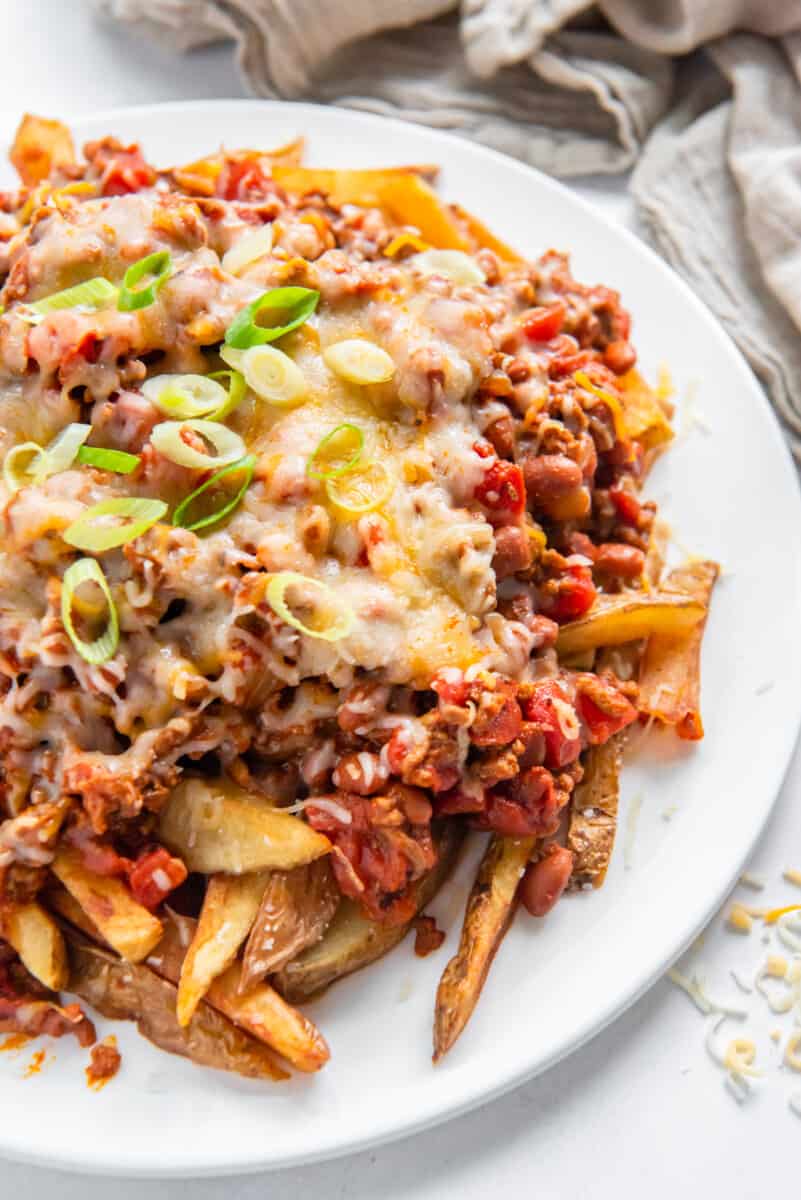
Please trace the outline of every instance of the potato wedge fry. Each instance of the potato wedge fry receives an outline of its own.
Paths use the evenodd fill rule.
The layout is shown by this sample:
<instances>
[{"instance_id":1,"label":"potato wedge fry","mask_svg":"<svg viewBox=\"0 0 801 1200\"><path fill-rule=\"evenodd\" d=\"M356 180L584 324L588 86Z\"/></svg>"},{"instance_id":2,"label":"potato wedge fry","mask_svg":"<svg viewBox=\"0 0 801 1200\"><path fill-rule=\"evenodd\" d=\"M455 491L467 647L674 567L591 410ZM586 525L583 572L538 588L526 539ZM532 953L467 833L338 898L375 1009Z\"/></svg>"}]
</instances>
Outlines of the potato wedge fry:
<instances>
[{"instance_id":1,"label":"potato wedge fry","mask_svg":"<svg viewBox=\"0 0 801 1200\"><path fill-rule=\"evenodd\" d=\"M383 925L366 916L358 903L346 898L341 902L333 919L322 939L286 964L274 978L275 986L287 1000L296 1003L320 992L337 980L379 959L402 941L412 924L391 926ZM437 892L451 871L463 839L463 831L457 822L448 821L438 833L439 859L434 868L418 883L417 912L421 912Z\"/></svg>"},{"instance_id":2,"label":"potato wedge fry","mask_svg":"<svg viewBox=\"0 0 801 1200\"><path fill-rule=\"evenodd\" d=\"M299 818L261 804L230 781L189 778L181 782L167 800L160 819L160 838L164 844L182 857L189 870L207 874L224 873L237 875L270 868L288 870L305 864L329 852L330 842Z\"/></svg>"},{"instance_id":3,"label":"potato wedge fry","mask_svg":"<svg viewBox=\"0 0 801 1200\"><path fill-rule=\"evenodd\" d=\"M457 204L450 204L450 209L454 215L458 224L462 226L469 240L473 243L470 249L475 250L486 248L494 252L502 262L513 263L519 263L523 261L522 256L492 233L488 227L470 212Z\"/></svg>"},{"instance_id":4,"label":"potato wedge fry","mask_svg":"<svg viewBox=\"0 0 801 1200\"><path fill-rule=\"evenodd\" d=\"M328 170L312 168L288 168L277 166L273 169L273 179L288 191L297 193L320 192L331 197L337 203L351 203L382 208L397 224L415 226L425 241L433 247L466 250L470 249L469 239L463 235L441 200L415 169L395 168L372 170Z\"/></svg>"},{"instance_id":5,"label":"potato wedge fry","mask_svg":"<svg viewBox=\"0 0 801 1200\"><path fill-rule=\"evenodd\" d=\"M268 872L258 872L239 876L217 874L210 878L196 929L182 964L177 1001L177 1015L180 1026L185 1027L214 979L227 969L250 932L268 881Z\"/></svg>"},{"instance_id":6,"label":"potato wedge fry","mask_svg":"<svg viewBox=\"0 0 801 1200\"><path fill-rule=\"evenodd\" d=\"M118 878L97 875L87 870L78 851L69 846L61 846L52 864L52 871L83 909L108 943L120 956L130 962L138 962L145 958L162 936L162 924L156 917L134 899L126 885Z\"/></svg>"},{"instance_id":7,"label":"potato wedge fry","mask_svg":"<svg viewBox=\"0 0 801 1200\"><path fill-rule=\"evenodd\" d=\"M25 113L19 125L9 155L10 160L26 186L34 186L47 178L58 167L75 161L74 145L70 131L62 122Z\"/></svg>"},{"instance_id":8,"label":"potato wedge fry","mask_svg":"<svg viewBox=\"0 0 801 1200\"><path fill-rule=\"evenodd\" d=\"M657 394L636 370L632 369L618 379L618 385L623 413L625 435L641 443L646 450L662 449L674 436L667 413Z\"/></svg>"},{"instance_id":9,"label":"potato wedge fry","mask_svg":"<svg viewBox=\"0 0 801 1200\"><path fill-rule=\"evenodd\" d=\"M433 1062L438 1062L453 1045L464 1029L476 1005L493 959L510 924L516 908L518 886L537 840L533 837L515 839L493 836L482 860L468 901L458 951L445 968L438 987L435 1008Z\"/></svg>"},{"instance_id":10,"label":"potato wedge fry","mask_svg":"<svg viewBox=\"0 0 801 1200\"><path fill-rule=\"evenodd\" d=\"M51 915L35 901L24 904L6 906L0 914L0 934L17 952L24 966L40 983L56 992L64 988L67 982L68 970L64 939L58 926Z\"/></svg>"},{"instance_id":11,"label":"potato wedge fry","mask_svg":"<svg viewBox=\"0 0 801 1200\"><path fill-rule=\"evenodd\" d=\"M266 1046L237 1027L209 1005L201 1003L187 1027L180 1027L175 1014L176 987L147 966L124 962L102 947L93 944L79 932L66 927L70 964L69 989L84 999L102 1014L110 1018L133 1020L142 1035L163 1050L186 1057L199 1064L231 1071L254 1078L284 1079L289 1076L275 1061Z\"/></svg>"},{"instance_id":12,"label":"potato wedge fry","mask_svg":"<svg viewBox=\"0 0 801 1200\"><path fill-rule=\"evenodd\" d=\"M616 645L657 634L683 636L704 620L705 612L703 604L689 596L664 591L656 593L623 593L612 596L602 596L591 610L583 617L561 627L556 647L560 656L575 655L589 649Z\"/></svg>"},{"instance_id":13,"label":"potato wedge fry","mask_svg":"<svg viewBox=\"0 0 801 1200\"><path fill-rule=\"evenodd\" d=\"M236 962L214 981L199 1008L209 1005L253 1037L269 1046L297 1069L306 1073L318 1071L330 1059L330 1052L323 1036L311 1020L288 1003L267 983L258 984L244 997L239 994L240 964ZM195 919L168 913L164 923L164 936L145 964L170 983L178 985L183 961L196 927ZM102 937L70 894L60 888L46 893L48 906L93 940L102 942Z\"/></svg>"},{"instance_id":14,"label":"potato wedge fry","mask_svg":"<svg viewBox=\"0 0 801 1200\"><path fill-rule=\"evenodd\" d=\"M590 747L584 760L584 777L572 796L570 821L567 836L567 845L575 857L570 885L574 889L589 882L595 889L603 885L615 841L619 795L619 775L626 734L624 730L602 745Z\"/></svg>"},{"instance_id":15,"label":"potato wedge fry","mask_svg":"<svg viewBox=\"0 0 801 1200\"><path fill-rule=\"evenodd\" d=\"M319 941L333 918L341 899L328 859L324 858L288 872L277 871L268 873L259 908L252 926L243 958L240 988L245 993L268 975L273 974L308 947Z\"/></svg>"},{"instance_id":16,"label":"potato wedge fry","mask_svg":"<svg viewBox=\"0 0 801 1200\"><path fill-rule=\"evenodd\" d=\"M697 740L704 736L700 711L700 660L702 639L712 590L719 574L719 565L713 562L699 560L690 562L670 572L664 583L664 593L675 593L703 606L703 618L683 634L653 636L649 639L642 661L640 676L640 710L661 722L673 726L680 737L690 740Z\"/></svg>"},{"instance_id":17,"label":"potato wedge fry","mask_svg":"<svg viewBox=\"0 0 801 1200\"><path fill-rule=\"evenodd\" d=\"M169 169L165 174L178 188L190 194L208 197L214 196L218 180L224 166L225 156L221 154L215 154L187 164ZM273 166L279 165L288 168L300 166L302 159L305 142L304 137L299 137L271 151L242 150L229 157L229 161L240 161L250 159Z\"/></svg>"}]
</instances>

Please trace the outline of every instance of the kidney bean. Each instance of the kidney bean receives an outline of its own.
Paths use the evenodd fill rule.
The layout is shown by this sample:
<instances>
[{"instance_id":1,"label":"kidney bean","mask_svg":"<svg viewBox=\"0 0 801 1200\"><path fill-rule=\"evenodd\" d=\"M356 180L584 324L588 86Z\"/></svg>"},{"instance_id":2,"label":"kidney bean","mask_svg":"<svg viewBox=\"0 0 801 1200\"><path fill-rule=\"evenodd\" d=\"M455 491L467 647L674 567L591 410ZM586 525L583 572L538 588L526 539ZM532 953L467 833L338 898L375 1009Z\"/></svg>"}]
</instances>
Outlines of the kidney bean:
<instances>
[{"instance_id":1,"label":"kidney bean","mask_svg":"<svg viewBox=\"0 0 801 1200\"><path fill-rule=\"evenodd\" d=\"M626 579L636 579L641 577L644 569L644 555L642 551L633 546L614 542L601 544L597 549L595 556L595 566L600 570L611 575L616 575Z\"/></svg>"},{"instance_id":2,"label":"kidney bean","mask_svg":"<svg viewBox=\"0 0 801 1200\"><path fill-rule=\"evenodd\" d=\"M492 563L497 580L501 580L529 567L532 560L531 544L526 532L518 526L510 525L497 529L495 533L495 552Z\"/></svg>"},{"instance_id":3,"label":"kidney bean","mask_svg":"<svg viewBox=\"0 0 801 1200\"><path fill-rule=\"evenodd\" d=\"M334 769L333 776L334 786L345 791L365 796L379 792L387 781L390 773L378 755L367 751L348 753L342 756Z\"/></svg>"},{"instance_id":4,"label":"kidney bean","mask_svg":"<svg viewBox=\"0 0 801 1200\"><path fill-rule=\"evenodd\" d=\"M581 520L589 514L591 506L591 496L587 487L579 487L569 494L555 499L545 506L549 516L555 521L564 521Z\"/></svg>"},{"instance_id":5,"label":"kidney bean","mask_svg":"<svg viewBox=\"0 0 801 1200\"><path fill-rule=\"evenodd\" d=\"M514 423L510 417L500 417L487 428L485 435L491 443L500 458L512 458L515 447Z\"/></svg>"},{"instance_id":6,"label":"kidney bean","mask_svg":"<svg viewBox=\"0 0 801 1200\"><path fill-rule=\"evenodd\" d=\"M529 453L523 457L521 462L529 503L535 506L543 507L574 492L582 484L582 472L578 464L564 454L538 455Z\"/></svg>"},{"instance_id":7,"label":"kidney bean","mask_svg":"<svg viewBox=\"0 0 801 1200\"><path fill-rule=\"evenodd\" d=\"M616 340L609 343L604 350L604 363L616 374L621 375L625 373L635 365L637 357L636 352L628 341L622 340Z\"/></svg>"},{"instance_id":8,"label":"kidney bean","mask_svg":"<svg viewBox=\"0 0 801 1200\"><path fill-rule=\"evenodd\" d=\"M569 850L558 846L550 846L544 857L537 862L528 865L520 886L520 901L532 916L543 917L551 910L565 889L569 881L573 866L573 855Z\"/></svg>"}]
</instances>

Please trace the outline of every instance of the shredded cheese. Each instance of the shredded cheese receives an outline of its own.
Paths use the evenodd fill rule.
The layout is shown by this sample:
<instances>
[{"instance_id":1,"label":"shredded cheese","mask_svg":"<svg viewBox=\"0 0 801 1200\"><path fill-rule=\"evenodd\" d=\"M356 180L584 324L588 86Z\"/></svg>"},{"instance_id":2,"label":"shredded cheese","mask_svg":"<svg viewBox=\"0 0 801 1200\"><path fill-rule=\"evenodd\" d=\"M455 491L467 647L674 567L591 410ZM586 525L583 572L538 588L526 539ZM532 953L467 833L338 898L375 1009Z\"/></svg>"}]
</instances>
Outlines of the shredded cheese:
<instances>
[{"instance_id":1,"label":"shredded cheese","mask_svg":"<svg viewBox=\"0 0 801 1200\"><path fill-rule=\"evenodd\" d=\"M789 1037L785 1047L784 1062L793 1070L801 1073L801 1031L796 1031Z\"/></svg>"},{"instance_id":2,"label":"shredded cheese","mask_svg":"<svg viewBox=\"0 0 801 1200\"><path fill-rule=\"evenodd\" d=\"M763 881L749 872L745 872L740 876L739 883L756 891L763 890L765 885Z\"/></svg>"},{"instance_id":3,"label":"shredded cheese","mask_svg":"<svg viewBox=\"0 0 801 1200\"><path fill-rule=\"evenodd\" d=\"M678 987L685 991L697 1008L705 1015L716 1013L736 1019L744 1019L747 1015L747 1011L715 1003L706 995L696 974L689 977L682 974L676 967L667 972L669 980Z\"/></svg>"},{"instance_id":4,"label":"shredded cheese","mask_svg":"<svg viewBox=\"0 0 801 1200\"><path fill-rule=\"evenodd\" d=\"M637 829L638 821L643 799L643 792L638 792L630 801L627 809L623 857L625 870L630 870L633 862L633 852Z\"/></svg>"},{"instance_id":5,"label":"shredded cheese","mask_svg":"<svg viewBox=\"0 0 801 1200\"><path fill-rule=\"evenodd\" d=\"M753 927L753 920L746 906L739 903L733 903L730 908L726 921L726 926L731 930L738 933L749 934Z\"/></svg>"},{"instance_id":6,"label":"shredded cheese","mask_svg":"<svg viewBox=\"0 0 801 1200\"><path fill-rule=\"evenodd\" d=\"M753 994L753 988L747 984L743 982L735 970L731 969L729 973L737 986L741 991L747 994Z\"/></svg>"},{"instance_id":7,"label":"shredded cheese","mask_svg":"<svg viewBox=\"0 0 801 1200\"><path fill-rule=\"evenodd\" d=\"M794 869L786 869L783 873L783 878L788 882L795 886L801 887L801 871Z\"/></svg>"},{"instance_id":8,"label":"shredded cheese","mask_svg":"<svg viewBox=\"0 0 801 1200\"><path fill-rule=\"evenodd\" d=\"M754 983L755 988L764 999L773 1013L780 1014L789 1012L793 1007L795 1000L795 988L786 981L787 965L786 960L777 956L768 956L757 973ZM785 986L778 995L771 990L767 988L764 981L768 978L781 981Z\"/></svg>"},{"instance_id":9,"label":"shredded cheese","mask_svg":"<svg viewBox=\"0 0 801 1200\"><path fill-rule=\"evenodd\" d=\"M739 1105L748 1097L750 1090L749 1077L755 1077L761 1074L752 1067L756 1054L756 1048L752 1040L747 1038L739 1038L731 1040L721 1052L714 1039L727 1018L724 1014L717 1022L710 1025L705 1038L705 1048L712 1061L726 1072L725 1085Z\"/></svg>"}]
</instances>

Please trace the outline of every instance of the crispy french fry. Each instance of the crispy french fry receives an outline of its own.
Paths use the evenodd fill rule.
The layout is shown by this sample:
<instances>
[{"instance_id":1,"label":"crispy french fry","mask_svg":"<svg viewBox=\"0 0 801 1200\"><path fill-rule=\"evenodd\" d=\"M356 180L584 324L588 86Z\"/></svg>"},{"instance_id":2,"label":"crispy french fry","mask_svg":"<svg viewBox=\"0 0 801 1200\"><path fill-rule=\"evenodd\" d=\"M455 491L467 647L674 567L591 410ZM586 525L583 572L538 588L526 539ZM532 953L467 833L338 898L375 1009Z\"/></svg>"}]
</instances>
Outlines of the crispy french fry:
<instances>
[{"instance_id":1,"label":"crispy french fry","mask_svg":"<svg viewBox=\"0 0 801 1200\"><path fill-rule=\"evenodd\" d=\"M663 448L674 436L664 404L660 402L658 395L634 368L618 379L618 388L620 393L625 433L629 438L639 441L647 451Z\"/></svg>"},{"instance_id":2,"label":"crispy french fry","mask_svg":"<svg viewBox=\"0 0 801 1200\"><path fill-rule=\"evenodd\" d=\"M584 761L584 777L573 794L567 844L574 857L571 887L577 887L590 882L595 889L603 885L613 848L616 830L619 794L619 776L625 732L621 732L603 744L589 748Z\"/></svg>"},{"instance_id":3,"label":"crispy french fry","mask_svg":"<svg viewBox=\"0 0 801 1200\"><path fill-rule=\"evenodd\" d=\"M39 117L26 112L18 126L9 157L24 184L34 186L50 176L56 168L75 161L74 144L69 130L61 121Z\"/></svg>"},{"instance_id":4,"label":"crispy french fry","mask_svg":"<svg viewBox=\"0 0 801 1200\"><path fill-rule=\"evenodd\" d=\"M583 617L561 627L557 643L560 656L574 656L588 649L617 645L658 634L683 636L704 620L705 612L703 604L687 595L663 591L656 593L622 593L618 595L601 597L593 608Z\"/></svg>"},{"instance_id":5,"label":"crispy french fry","mask_svg":"<svg viewBox=\"0 0 801 1200\"><path fill-rule=\"evenodd\" d=\"M702 606L704 616L692 628L680 634L653 636L649 639L642 661L640 676L640 710L665 724L674 726L678 735L689 740L697 740L704 736L700 711L700 664L701 646L711 594L719 573L719 565L713 562L699 560L690 562L670 572L663 585L666 592L674 593Z\"/></svg>"},{"instance_id":6,"label":"crispy french fry","mask_svg":"<svg viewBox=\"0 0 801 1200\"><path fill-rule=\"evenodd\" d=\"M457 221L463 228L468 238L472 243L471 249L476 250L485 248L493 251L501 261L509 263L519 263L524 261L520 254L494 235L488 227L470 212L457 204L450 204L450 208Z\"/></svg>"},{"instance_id":7,"label":"crispy french fry","mask_svg":"<svg viewBox=\"0 0 801 1200\"><path fill-rule=\"evenodd\" d=\"M251 929L268 881L266 871L237 876L217 874L210 878L196 929L182 965L177 1000L177 1015L180 1026L185 1027L214 979L230 965Z\"/></svg>"},{"instance_id":8,"label":"crispy french fry","mask_svg":"<svg viewBox=\"0 0 801 1200\"><path fill-rule=\"evenodd\" d=\"M380 207L397 223L416 227L425 241L434 247L467 250L471 245L433 189L415 172L420 169L394 168L371 170L330 170L311 168L287 168L278 166L273 169L273 178L288 191L299 193L320 192L331 197L337 203L350 203Z\"/></svg>"},{"instance_id":9,"label":"crispy french fry","mask_svg":"<svg viewBox=\"0 0 801 1200\"><path fill-rule=\"evenodd\" d=\"M252 925L243 957L240 986L243 994L267 976L273 974L308 947L319 941L333 918L341 899L328 858L324 858L288 872L278 871L268 872L258 911Z\"/></svg>"},{"instance_id":10,"label":"crispy french fry","mask_svg":"<svg viewBox=\"0 0 801 1200\"><path fill-rule=\"evenodd\" d=\"M131 962L138 962L145 958L161 938L162 924L156 917L135 900L124 883L118 878L97 875L87 870L78 851L69 846L61 846L52 864L52 871L97 927L104 939L123 958Z\"/></svg>"},{"instance_id":11,"label":"crispy french fry","mask_svg":"<svg viewBox=\"0 0 801 1200\"><path fill-rule=\"evenodd\" d=\"M161 814L160 839L184 860L189 870L207 874L224 873L237 875L270 868L286 870L308 863L330 851L330 841L297 817L266 806L229 781L191 778L183 780L170 796Z\"/></svg>"},{"instance_id":12,"label":"crispy french fry","mask_svg":"<svg viewBox=\"0 0 801 1200\"><path fill-rule=\"evenodd\" d=\"M313 1022L287 1002L267 983L258 984L244 997L239 992L241 970L239 962L234 962L223 974L213 981L199 1008L209 1005L253 1037L269 1046L299 1070L307 1073L319 1070L331 1057L324 1038ZM147 960L147 966L170 983L178 984L185 955L197 925L193 918L168 913L164 923L164 936ZM48 905L91 939L103 942L99 932L73 898L63 888L47 892Z\"/></svg>"},{"instance_id":13,"label":"crispy french fry","mask_svg":"<svg viewBox=\"0 0 801 1200\"><path fill-rule=\"evenodd\" d=\"M458 951L445 967L437 992L434 1023L434 1062L438 1062L453 1045L465 1027L476 1005L494 957L510 924L516 908L518 885L536 843L534 836L516 839L493 836L482 860L468 901Z\"/></svg>"},{"instance_id":14,"label":"crispy french fry","mask_svg":"<svg viewBox=\"0 0 801 1200\"><path fill-rule=\"evenodd\" d=\"M302 159L305 142L304 137L299 137L271 151L242 150L228 156L221 154L212 155L185 165L172 168L164 173L180 189L192 195L210 197L215 194L217 183L227 158L229 162L239 162L250 159L259 164L291 168L299 166Z\"/></svg>"},{"instance_id":15,"label":"crispy french fry","mask_svg":"<svg viewBox=\"0 0 801 1200\"><path fill-rule=\"evenodd\" d=\"M274 978L275 985L285 998L294 1003L315 995L337 980L375 961L393 949L406 936L411 924L391 926L377 922L366 916L358 903L346 898L342 900L322 939L288 962ZM437 834L439 856L437 864L418 884L416 903L418 913L429 903L451 871L463 839L463 830L457 822L448 821Z\"/></svg>"},{"instance_id":16,"label":"crispy french fry","mask_svg":"<svg viewBox=\"0 0 801 1200\"><path fill-rule=\"evenodd\" d=\"M147 966L123 962L109 951L92 943L78 931L65 927L69 948L70 967L69 988L108 1018L134 1020L140 1033L162 1049L186 1057L199 1064L232 1071L253 1078L286 1079L288 1074L274 1061L269 1049L260 1041L248 1035L209 1005L201 1003L186 1028L180 1026L175 1015L176 987Z\"/></svg>"},{"instance_id":17,"label":"crispy french fry","mask_svg":"<svg viewBox=\"0 0 801 1200\"><path fill-rule=\"evenodd\" d=\"M18 905L10 904L0 912L0 934L16 951L27 970L42 984L55 992L65 987L68 973L65 945L60 929L50 914L35 901Z\"/></svg>"}]
</instances>

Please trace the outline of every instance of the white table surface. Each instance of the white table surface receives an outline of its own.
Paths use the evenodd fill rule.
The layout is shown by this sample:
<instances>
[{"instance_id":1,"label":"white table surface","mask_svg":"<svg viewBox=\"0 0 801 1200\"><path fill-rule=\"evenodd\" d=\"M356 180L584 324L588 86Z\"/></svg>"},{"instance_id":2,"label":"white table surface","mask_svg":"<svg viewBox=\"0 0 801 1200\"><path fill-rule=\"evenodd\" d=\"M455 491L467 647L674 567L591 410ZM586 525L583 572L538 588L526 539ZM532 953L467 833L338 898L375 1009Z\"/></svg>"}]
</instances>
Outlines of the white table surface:
<instances>
[{"instance_id":1,"label":"white table surface","mask_svg":"<svg viewBox=\"0 0 801 1200\"><path fill-rule=\"evenodd\" d=\"M739 995L728 973L733 966L749 976L766 951L758 931L745 938L726 931L717 917L694 956L713 996L743 1002L753 1013L745 1025L758 1044L758 1063L767 1069L748 1102L739 1108L723 1086L723 1077L702 1048L706 1024L685 996L664 980L589 1045L542 1076L484 1109L414 1138L327 1164L242 1179L158 1183L77 1177L10 1163L0 1163L0 1195L18 1200L98 1200L176 1200L191 1199L350 1200L475 1200L501 1195L540 1195L548 1200L626 1198L646 1192L650 1200L675 1200L676 1193L744 1200L765 1196L797 1176L801 1121L789 1111L788 1096L801 1093L801 1075L779 1067L780 1055L767 1033L780 1025L788 1033L788 1018L771 1018L759 997ZM244 96L229 47L217 47L182 58L97 21L82 0L0 0L4 48L0 113L3 138L26 108L45 115L74 115L114 106L173 99ZM786 866L801 867L801 749L797 751L772 819L749 868L767 882L766 895L770 904L801 902L801 891L780 880ZM614 218L631 224L630 206L620 184L593 183L580 188ZM737 897L757 905L761 898L741 887Z\"/></svg>"}]
</instances>

